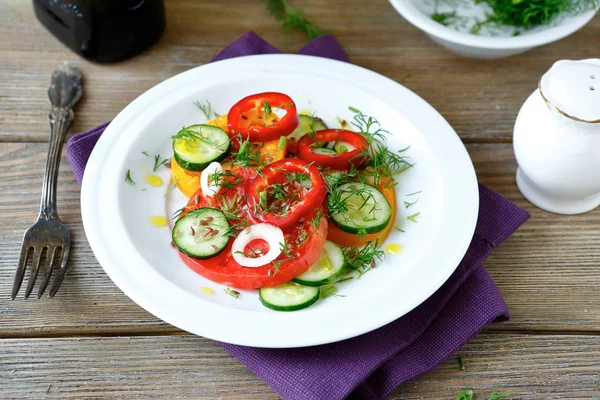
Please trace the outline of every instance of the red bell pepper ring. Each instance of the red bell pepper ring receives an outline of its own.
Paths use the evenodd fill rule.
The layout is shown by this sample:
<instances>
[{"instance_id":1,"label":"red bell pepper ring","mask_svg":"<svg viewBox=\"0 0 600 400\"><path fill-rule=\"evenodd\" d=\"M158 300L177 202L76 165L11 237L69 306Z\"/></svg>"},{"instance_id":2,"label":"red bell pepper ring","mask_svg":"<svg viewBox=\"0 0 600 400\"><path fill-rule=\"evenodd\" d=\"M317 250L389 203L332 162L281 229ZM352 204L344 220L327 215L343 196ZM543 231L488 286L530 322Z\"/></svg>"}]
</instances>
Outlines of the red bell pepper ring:
<instances>
[{"instance_id":1,"label":"red bell pepper ring","mask_svg":"<svg viewBox=\"0 0 600 400\"><path fill-rule=\"evenodd\" d=\"M282 93L274 92L266 92L248 96L237 102L230 110L227 117L227 121L230 135L240 134L244 139L248 139L252 142L265 142L279 139L282 136L286 136L292 133L299 125L299 120L295 103L290 97ZM286 114L281 119L275 118L272 124L267 125L267 118L273 109L285 110ZM248 113L254 109L255 117L249 117Z\"/></svg>"},{"instance_id":2,"label":"red bell pepper ring","mask_svg":"<svg viewBox=\"0 0 600 400\"><path fill-rule=\"evenodd\" d=\"M248 204L251 215L257 220L277 226L283 229L296 225L302 218L322 207L327 193L327 186L320 172L316 166L308 164L300 160L291 158L286 158L267 165L255 179L251 182L248 193ZM289 193L291 204L285 204L285 208L277 213L272 212L261 203L261 195L264 200L269 189L278 184L289 185L284 189L290 192L299 190L297 200ZM311 181L311 188L307 189L297 182L291 182L286 174L298 173L307 175Z\"/></svg>"},{"instance_id":3,"label":"red bell pepper ring","mask_svg":"<svg viewBox=\"0 0 600 400\"><path fill-rule=\"evenodd\" d=\"M327 129L318 131L313 134L304 135L299 141L297 147L297 154L298 158L309 163L313 163L319 166L326 167L336 170L349 170L352 164L357 168L367 160L367 156L364 155L368 147L368 142L361 134L347 130L339 129ZM329 154L319 154L314 151L316 142L335 142L340 141L346 142L355 147L353 150L341 153Z\"/></svg>"}]
</instances>

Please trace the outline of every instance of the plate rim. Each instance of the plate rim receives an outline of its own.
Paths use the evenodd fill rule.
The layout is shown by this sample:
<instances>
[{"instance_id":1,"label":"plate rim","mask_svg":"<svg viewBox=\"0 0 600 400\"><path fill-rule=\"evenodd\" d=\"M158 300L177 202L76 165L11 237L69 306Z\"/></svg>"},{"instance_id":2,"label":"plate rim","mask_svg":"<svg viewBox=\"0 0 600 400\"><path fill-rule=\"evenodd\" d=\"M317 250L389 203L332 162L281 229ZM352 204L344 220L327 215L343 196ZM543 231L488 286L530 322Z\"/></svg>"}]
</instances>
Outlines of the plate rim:
<instances>
[{"instance_id":1,"label":"plate rim","mask_svg":"<svg viewBox=\"0 0 600 400\"><path fill-rule=\"evenodd\" d=\"M478 215L479 205L478 184L473 164L464 145L454 130L441 114L419 96L395 81L362 67L339 61L314 56L283 54L274 55L254 55L234 58L207 64L190 69L161 82L143 93L122 110L109 125L92 151L84 175L81 194L81 210L84 229L93 252L103 269L115 284L129 297L140 306L163 321L194 334L233 344L260 347L280 348L303 347L323 344L340 341L369 332L387 324L408 313L421 304L441 287L453 273L466 253L473 237ZM127 116L144 103L157 96L171 84L181 81L196 74L203 74L203 69L222 68L231 68L240 63L250 63L263 64L266 69L272 69L274 64L285 63L294 66L306 63L330 67L334 69L349 69L391 85L401 91L446 128L447 138L460 154L461 162L465 163L464 178L468 181L470 209L463 223L464 239L459 243L452 259L453 266L445 268L444 273L432 280L431 290L421 291L427 295L422 295L408 306L398 307L401 311L394 313L387 311L385 319L380 316L367 323L361 324L362 328L346 329L342 335L329 333L321 338L308 338L289 340L264 341L255 337L246 338L233 334L205 330L201 332L186 322L177 319L172 310L165 309L164 305L145 297L142 290L129 280L123 271L119 271L118 262L114 262L114 255L109 254L102 239L101 229L94 225L93 213L95 201L93 179L99 172L101 163L97 162L103 157L106 148L118 133L118 127L127 122ZM175 300L184 301L186 297L183 293L174 293ZM219 304L212 303L215 309L223 311L231 309ZM269 318L275 320L284 320L276 313ZM149 277L150 283L155 284L158 277ZM175 286L161 275L154 271L160 278ZM250 314L263 314L251 311L243 310ZM413 118L407 118L414 122Z\"/></svg>"}]
</instances>

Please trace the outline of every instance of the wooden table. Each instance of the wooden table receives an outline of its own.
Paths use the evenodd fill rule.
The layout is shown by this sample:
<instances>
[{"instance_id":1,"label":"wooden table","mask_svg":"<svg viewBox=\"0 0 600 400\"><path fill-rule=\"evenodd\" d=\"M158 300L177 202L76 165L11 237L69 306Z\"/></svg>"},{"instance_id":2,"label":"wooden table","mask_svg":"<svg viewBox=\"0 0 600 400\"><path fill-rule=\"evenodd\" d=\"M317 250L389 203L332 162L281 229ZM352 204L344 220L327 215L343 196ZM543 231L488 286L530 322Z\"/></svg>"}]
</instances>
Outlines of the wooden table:
<instances>
[{"instance_id":1,"label":"wooden table","mask_svg":"<svg viewBox=\"0 0 600 400\"><path fill-rule=\"evenodd\" d=\"M73 233L70 272L57 296L53 299L9 301L10 293L23 231L33 222L37 214L48 137L46 92L51 72L62 61L71 61L85 71L85 96L79 106L72 134L108 121L138 95L166 78L209 61L225 46L248 30L253 30L278 47L294 53L305 41L301 34L286 38L276 21L266 14L264 5L254 1L228 0L225 5L217 1L167 0L168 28L160 43L145 54L117 65L96 65L78 58L49 35L35 20L29 0L3 0L0 11L0 398L82 397L95 398L169 397L222 398L275 398L279 396L213 341L190 335L160 321L132 302L113 284L96 261L83 233L79 204L79 188L65 157L60 171L58 204L60 216ZM385 0L306 0L306 12L312 21L332 30L355 63L399 81L431 103L452 124L465 143L474 162L480 181L532 213L532 219L493 253L486 264L512 311L512 321L492 326L460 350L467 369L460 372L456 359L450 359L435 371L397 389L392 398L452 398L467 385L484 398L494 387L513 391L513 398L600 398L600 322L600 209L581 216L560 216L541 211L525 201L516 188L514 175L516 168L511 142L513 122L521 104L535 88L538 79L556 60L598 57L600 18L595 18L586 28L564 40L509 59L493 61L468 60L450 54L400 17Z\"/></svg>"}]
</instances>

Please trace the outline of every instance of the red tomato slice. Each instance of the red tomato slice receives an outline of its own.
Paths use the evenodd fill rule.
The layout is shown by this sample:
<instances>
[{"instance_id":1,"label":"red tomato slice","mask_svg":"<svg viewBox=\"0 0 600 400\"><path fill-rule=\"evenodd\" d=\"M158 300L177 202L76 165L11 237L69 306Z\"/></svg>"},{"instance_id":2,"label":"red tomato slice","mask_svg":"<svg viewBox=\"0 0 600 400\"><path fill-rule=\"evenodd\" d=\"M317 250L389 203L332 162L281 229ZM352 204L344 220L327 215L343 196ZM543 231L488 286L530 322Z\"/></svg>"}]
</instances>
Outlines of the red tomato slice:
<instances>
[{"instance_id":1,"label":"red tomato slice","mask_svg":"<svg viewBox=\"0 0 600 400\"><path fill-rule=\"evenodd\" d=\"M323 212L319 207L315 207L304 216L298 223L288 228L283 229L285 241L289 246L287 254L282 253L275 262L256 268L243 267L233 259L231 248L235 238L231 239L227 247L219 254L213 258L200 260L192 258L181 252L179 254L184 263L197 273L215 282L241 289L257 289L263 287L273 287L289 281L309 269L318 259L327 236L328 224ZM190 199L183 214L200 207L214 207L222 210L227 207L242 219L240 221L259 222L250 213L248 207L244 207L247 203L247 197L250 183L257 173L254 169L247 168L240 168L231 172L237 176L229 177L231 181L237 183L231 188L223 188L216 198L204 196L200 188ZM232 225L238 221L230 221ZM265 246L254 246L253 248Z\"/></svg>"},{"instance_id":2,"label":"red tomato slice","mask_svg":"<svg viewBox=\"0 0 600 400\"><path fill-rule=\"evenodd\" d=\"M327 235L327 220L321 215L317 230L310 222L317 216L317 212L313 212L305 221L290 232L284 234L287 243L295 243L300 239L303 243L298 247L294 245L290 251L292 257L286 261L287 256L282 253L276 261L280 261L277 272L274 263L270 263L264 266L256 268L243 267L234 260L231 251L233 237L225 250L213 258L202 260L192 258L180 252L180 256L186 265L199 274L212 281L240 289L258 289L262 287L271 287L280 285L300 275L310 268L318 260Z\"/></svg>"}]
</instances>

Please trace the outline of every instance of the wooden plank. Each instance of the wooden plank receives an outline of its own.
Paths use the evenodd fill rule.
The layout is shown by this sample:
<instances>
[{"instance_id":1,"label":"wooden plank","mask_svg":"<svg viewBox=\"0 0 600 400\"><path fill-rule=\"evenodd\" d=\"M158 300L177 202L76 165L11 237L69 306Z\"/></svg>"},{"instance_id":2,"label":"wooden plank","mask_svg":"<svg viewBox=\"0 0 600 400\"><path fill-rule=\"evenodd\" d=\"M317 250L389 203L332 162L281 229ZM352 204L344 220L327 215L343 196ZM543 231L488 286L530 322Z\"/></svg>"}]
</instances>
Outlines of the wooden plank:
<instances>
[{"instance_id":1,"label":"wooden plank","mask_svg":"<svg viewBox=\"0 0 600 400\"><path fill-rule=\"evenodd\" d=\"M74 243L71 261L71 270L57 296L51 300L9 301L8 296L11 287L22 234L36 217L46 148L43 143L0 143L0 293L5 293L0 298L0 337L55 335L138 334L152 332L175 333L179 331L151 316L131 301L110 281L96 261L86 241L82 227L79 206L79 189L65 158L60 172L58 196L59 214L71 230ZM525 330L600 331L600 292L596 289L600 282L600 210L578 216L559 216L536 209L523 199L515 187L514 176L516 167L511 144L474 144L467 147L475 164L480 181L531 212L533 218L505 243L495 250L486 265L506 298L512 313L512 322L494 326L493 330Z\"/></svg>"},{"instance_id":2,"label":"wooden plank","mask_svg":"<svg viewBox=\"0 0 600 400\"><path fill-rule=\"evenodd\" d=\"M85 95L77 109L77 115L72 132L83 131L111 119L130 102L150 87L178 73L207 62L229 43L245 32L252 29L280 48L290 52L296 51L307 41L301 34L286 36L276 21L266 13L264 3L232 0L224 7L216 2L200 2L188 0L167 1L167 31L156 47L139 57L113 65L93 64L82 59L68 50L44 30L34 17L30 3L19 0L4 0L0 17L0 64L0 141L47 141L47 106L46 93L51 72L62 61L72 62L83 69L85 76ZM434 43L395 12L387 0L332 0L306 2L305 12L314 22L330 29L342 44L354 62L401 82L428 101L446 117L463 139L470 141L510 141L515 117L522 103L535 88L539 78L558 58L577 59L595 57L596 40L600 33L600 18L594 19L586 28L564 40L509 59L493 61L471 60L455 56Z\"/></svg>"},{"instance_id":3,"label":"wooden plank","mask_svg":"<svg viewBox=\"0 0 600 400\"><path fill-rule=\"evenodd\" d=\"M244 399L274 399L279 398L271 389L213 341L191 336L160 336L156 337L133 337L0 340L0 397L5 399L64 398L80 397L105 399L158 397L163 398ZM466 387L471 387L482 399L496 387L503 391L511 391L513 398L575 399L598 398L600 390L593 382L600 379L597 366L600 362L600 338L587 336L501 335L484 335L475 338L460 351L466 366L466 371L459 371L456 359L450 359L434 372L398 388L389 399L450 399Z\"/></svg>"}]
</instances>

